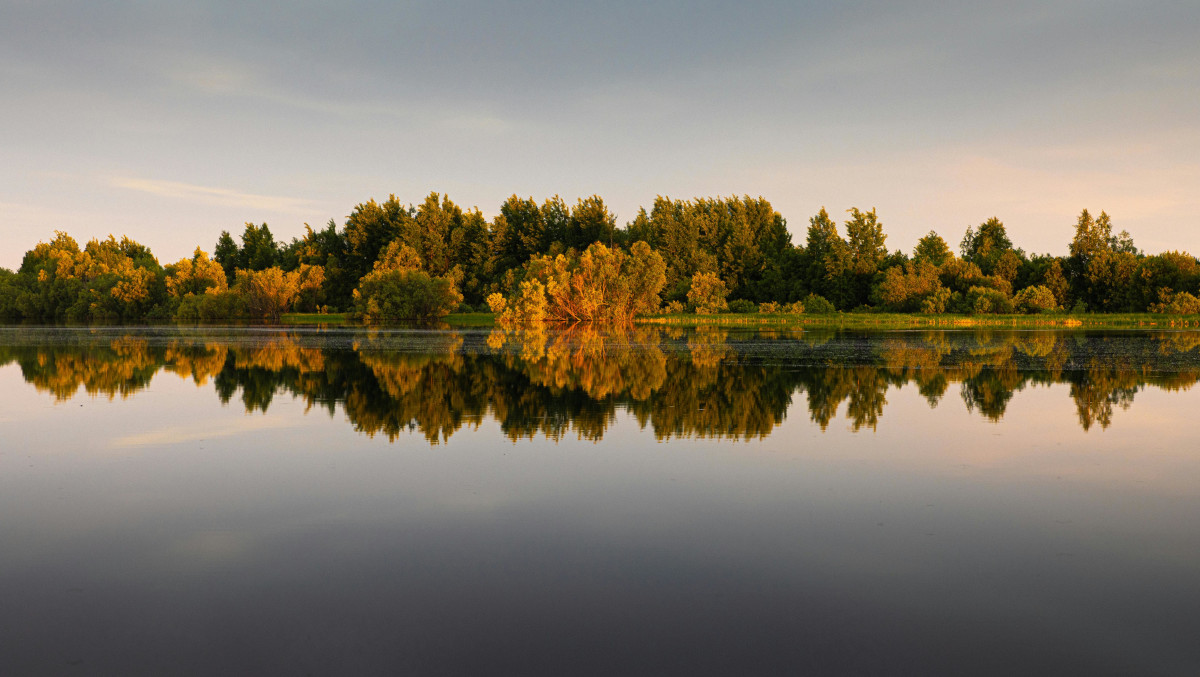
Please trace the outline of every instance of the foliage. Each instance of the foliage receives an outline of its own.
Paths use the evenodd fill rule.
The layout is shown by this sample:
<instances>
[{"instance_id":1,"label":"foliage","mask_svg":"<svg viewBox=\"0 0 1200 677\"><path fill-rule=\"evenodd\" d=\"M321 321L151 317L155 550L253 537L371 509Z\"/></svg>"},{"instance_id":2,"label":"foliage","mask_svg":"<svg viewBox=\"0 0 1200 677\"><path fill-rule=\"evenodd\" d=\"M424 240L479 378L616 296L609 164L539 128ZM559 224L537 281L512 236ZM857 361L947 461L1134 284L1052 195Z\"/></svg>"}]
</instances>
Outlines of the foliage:
<instances>
[{"instance_id":1,"label":"foliage","mask_svg":"<svg viewBox=\"0 0 1200 677\"><path fill-rule=\"evenodd\" d=\"M927 306L924 301L931 296L937 294L943 290L938 268L925 258L887 269L878 289L878 297L883 306L890 310L900 312L912 312L934 306Z\"/></svg>"},{"instance_id":2,"label":"foliage","mask_svg":"<svg viewBox=\"0 0 1200 677\"><path fill-rule=\"evenodd\" d=\"M810 314L816 314L820 315L833 313L835 310L834 306L822 296L814 294L810 294L802 301L804 312Z\"/></svg>"},{"instance_id":3,"label":"foliage","mask_svg":"<svg viewBox=\"0 0 1200 677\"><path fill-rule=\"evenodd\" d=\"M207 254L197 247L191 259L183 259L165 268L165 284L167 292L170 296L179 298L189 294L198 295L206 293L210 289L220 292L228 288L225 271L217 261L209 259Z\"/></svg>"},{"instance_id":4,"label":"foliage","mask_svg":"<svg viewBox=\"0 0 1200 677\"><path fill-rule=\"evenodd\" d=\"M499 320L502 325L529 324L538 324L547 320L547 300L545 292L545 286L537 278L530 278L522 281L516 294L506 302L505 309L500 315Z\"/></svg>"},{"instance_id":5,"label":"foliage","mask_svg":"<svg viewBox=\"0 0 1200 677\"><path fill-rule=\"evenodd\" d=\"M501 294L497 292L491 294L487 297L486 302L491 312L498 315L503 313L506 308L506 298Z\"/></svg>"},{"instance_id":6,"label":"foliage","mask_svg":"<svg viewBox=\"0 0 1200 677\"><path fill-rule=\"evenodd\" d=\"M300 278L296 272L287 273L278 267L275 266L261 270L236 270L236 290L244 299L249 315L254 318L278 321L281 315L288 310L300 292Z\"/></svg>"},{"instance_id":7,"label":"foliage","mask_svg":"<svg viewBox=\"0 0 1200 677\"><path fill-rule=\"evenodd\" d=\"M527 267L526 281L535 280L541 285L545 300L542 320L569 323L603 321L620 325L630 323L634 316L654 311L659 307L661 290L665 279L665 264L660 255L643 242L636 242L628 253L620 249L612 249L600 243L593 243L581 255L570 252L553 257L539 257L532 259ZM510 321L535 322L541 306L528 296L536 294L536 287L522 283L517 299L519 308L510 300L504 316Z\"/></svg>"},{"instance_id":8,"label":"foliage","mask_svg":"<svg viewBox=\"0 0 1200 677\"><path fill-rule=\"evenodd\" d=\"M183 321L213 321L246 318L250 312L244 297L237 289L226 289L218 291L212 290L199 295L190 293L179 299L179 304L174 313L174 318Z\"/></svg>"},{"instance_id":9,"label":"foliage","mask_svg":"<svg viewBox=\"0 0 1200 677\"><path fill-rule=\"evenodd\" d=\"M780 312L780 305L775 302L764 302L758 305L758 312L764 314L774 314Z\"/></svg>"},{"instance_id":10,"label":"foliage","mask_svg":"<svg viewBox=\"0 0 1200 677\"><path fill-rule=\"evenodd\" d=\"M1059 307L1053 291L1048 287L1041 285L1035 285L1020 290L1013 298L1012 302L1014 307L1022 313L1032 314L1054 310Z\"/></svg>"},{"instance_id":11,"label":"foliage","mask_svg":"<svg viewBox=\"0 0 1200 677\"><path fill-rule=\"evenodd\" d=\"M342 225L332 221L287 243L277 242L267 224L246 223L238 240L226 230L221 232L210 259L202 250L163 268L144 245L111 236L81 245L63 232L28 251L19 270L0 276L0 317L43 321L128 320L184 315L245 313L271 318L281 306L310 311L351 308L362 279L377 270L418 271L450 281L470 308L482 307L491 294L518 295L521 282L533 275L542 283L550 319L569 322L585 316L611 316L610 301L597 302L596 292L626 294L606 287L614 260L638 257L630 243L643 242L662 259L663 286L655 293L665 301L713 312L728 306L717 300L696 304L695 278L723 285L725 298L781 307L816 294L836 308L932 313L971 313L1023 299L1047 306L1039 290L1022 294L1025 289L1044 286L1054 296L1054 306L1108 312L1134 312L1171 306L1161 293L1200 295L1200 262L1184 252L1142 253L1126 231L1115 235L1107 213L1080 212L1067 256L1026 255L1014 246L998 217L967 229L958 255L932 230L919 240L910 257L885 249L886 237L875 210L849 209L843 238L824 208L810 219L805 246L793 246L784 220L765 199L746 196L678 200L660 196L622 228L599 195L579 199L572 204L557 196L538 202L512 195L489 222L477 208L464 209L435 191L411 206L392 196L382 203L371 200L356 206ZM241 272L272 270L270 289L236 307L204 297L234 285ZM652 293L636 313L657 309L659 301ZM605 246L605 255L593 251L586 266L582 259L595 243ZM288 293L290 275L295 274L295 295Z\"/></svg>"},{"instance_id":12,"label":"foliage","mask_svg":"<svg viewBox=\"0 0 1200 677\"><path fill-rule=\"evenodd\" d=\"M728 309L726 298L728 293L724 281L714 273L706 273L698 272L692 276L690 287L687 296L688 303L700 314L714 314Z\"/></svg>"},{"instance_id":13,"label":"foliage","mask_svg":"<svg viewBox=\"0 0 1200 677\"><path fill-rule=\"evenodd\" d=\"M978 229L968 228L960 245L960 252L962 259L978 266L984 275L992 275L997 265L1006 253L1012 252L1013 246L1011 241L1002 222L994 217L979 225Z\"/></svg>"},{"instance_id":14,"label":"foliage","mask_svg":"<svg viewBox=\"0 0 1200 677\"><path fill-rule=\"evenodd\" d=\"M147 248L126 237L118 241L111 235L105 240L92 240L82 249L67 233L57 232L55 239L48 243L40 243L27 253L17 274L18 279L8 287L17 292L17 297L6 304L23 318L40 320L127 320L161 314L166 295L163 270Z\"/></svg>"},{"instance_id":15,"label":"foliage","mask_svg":"<svg viewBox=\"0 0 1200 677\"><path fill-rule=\"evenodd\" d=\"M453 311L464 299L450 276L433 276L423 268L423 261L415 249L399 240L394 240L385 247L371 272L363 276L353 294L355 314L367 322L379 322L399 320L412 320L426 322L441 318Z\"/></svg>"},{"instance_id":16,"label":"foliage","mask_svg":"<svg viewBox=\"0 0 1200 677\"><path fill-rule=\"evenodd\" d=\"M930 231L927 235L921 238L915 248L912 257L914 262L926 262L935 266L940 266L953 256L945 240L934 231Z\"/></svg>"},{"instance_id":17,"label":"foliage","mask_svg":"<svg viewBox=\"0 0 1200 677\"><path fill-rule=\"evenodd\" d=\"M728 304L728 310L732 313L742 314L755 313L758 309L757 305L753 302L746 299L738 299Z\"/></svg>"},{"instance_id":18,"label":"foliage","mask_svg":"<svg viewBox=\"0 0 1200 677\"><path fill-rule=\"evenodd\" d=\"M1161 293L1160 302L1151 306L1151 312L1164 314L1185 315L1200 314L1200 299L1187 292L1178 292L1173 294L1167 289L1163 289Z\"/></svg>"},{"instance_id":19,"label":"foliage","mask_svg":"<svg viewBox=\"0 0 1200 677\"><path fill-rule=\"evenodd\" d=\"M975 286L970 288L965 296L966 306L972 314L1011 314L1014 309L1012 300L1002 291L991 287Z\"/></svg>"},{"instance_id":20,"label":"foliage","mask_svg":"<svg viewBox=\"0 0 1200 677\"><path fill-rule=\"evenodd\" d=\"M396 320L432 321L448 315L463 299L451 279L444 277L434 277L421 270L384 270L365 276L356 292L355 312L368 323Z\"/></svg>"}]
</instances>

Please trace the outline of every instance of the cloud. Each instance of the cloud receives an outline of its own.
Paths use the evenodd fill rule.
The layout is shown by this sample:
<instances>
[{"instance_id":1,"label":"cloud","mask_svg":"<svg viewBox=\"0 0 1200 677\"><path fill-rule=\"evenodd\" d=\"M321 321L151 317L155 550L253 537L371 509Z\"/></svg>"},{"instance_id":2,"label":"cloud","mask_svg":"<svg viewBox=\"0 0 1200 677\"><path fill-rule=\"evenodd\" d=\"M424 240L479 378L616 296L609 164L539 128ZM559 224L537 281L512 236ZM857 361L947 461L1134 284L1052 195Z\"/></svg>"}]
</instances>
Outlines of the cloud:
<instances>
[{"instance_id":1,"label":"cloud","mask_svg":"<svg viewBox=\"0 0 1200 677\"><path fill-rule=\"evenodd\" d=\"M154 430L112 439L110 443L111 448L124 448L178 444L239 435L260 430L291 427L295 425L294 421L278 417L247 416L241 418L225 421L209 421L187 425L168 426Z\"/></svg>"},{"instance_id":2,"label":"cloud","mask_svg":"<svg viewBox=\"0 0 1200 677\"><path fill-rule=\"evenodd\" d=\"M307 215L320 205L315 201L306 199L245 193L230 189L213 187L170 181L119 177L111 180L113 186L147 193L159 196L228 207L245 207L276 212Z\"/></svg>"}]
</instances>

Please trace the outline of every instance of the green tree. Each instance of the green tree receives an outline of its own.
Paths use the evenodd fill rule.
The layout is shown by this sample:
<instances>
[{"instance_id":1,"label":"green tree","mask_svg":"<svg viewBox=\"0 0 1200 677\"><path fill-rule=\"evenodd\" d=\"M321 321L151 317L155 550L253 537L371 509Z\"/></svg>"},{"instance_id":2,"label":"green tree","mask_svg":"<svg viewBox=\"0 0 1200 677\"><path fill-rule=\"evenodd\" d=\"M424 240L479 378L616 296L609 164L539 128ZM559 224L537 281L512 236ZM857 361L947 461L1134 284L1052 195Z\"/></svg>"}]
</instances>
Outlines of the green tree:
<instances>
[{"instance_id":1,"label":"green tree","mask_svg":"<svg viewBox=\"0 0 1200 677\"><path fill-rule=\"evenodd\" d=\"M433 276L423 269L423 263L415 248L394 239L381 254L372 271L363 277L354 293L355 313L368 323L398 320L431 321L449 314L463 299L452 278L445 276Z\"/></svg>"},{"instance_id":2,"label":"green tree","mask_svg":"<svg viewBox=\"0 0 1200 677\"><path fill-rule=\"evenodd\" d=\"M513 194L501 207L499 215L493 220L492 231L492 260L497 274L521 267L532 257L548 250L550 243L543 213L532 198L524 199Z\"/></svg>"},{"instance_id":3,"label":"green tree","mask_svg":"<svg viewBox=\"0 0 1200 677\"><path fill-rule=\"evenodd\" d=\"M412 234L416 230L413 226L413 209L409 206L401 204L394 194L380 204L373 199L356 206L346 221L344 229L345 247L344 275L356 281L371 271L382 250L405 233L409 233L409 239L405 240L411 245Z\"/></svg>"},{"instance_id":4,"label":"green tree","mask_svg":"<svg viewBox=\"0 0 1200 677\"><path fill-rule=\"evenodd\" d=\"M1002 222L997 217L992 217L983 223L976 229L968 227L960 246L960 252L963 259L977 265L984 275L992 275L996 266L1005 254L1014 249Z\"/></svg>"},{"instance_id":5,"label":"green tree","mask_svg":"<svg viewBox=\"0 0 1200 677\"><path fill-rule=\"evenodd\" d=\"M847 243L838 233L836 224L829 216L824 207L811 219L807 234L807 245L805 249L807 261L807 287L811 293L822 296L838 307L843 308L855 305L855 297L847 274L850 270L850 255Z\"/></svg>"},{"instance_id":6,"label":"green tree","mask_svg":"<svg viewBox=\"0 0 1200 677\"><path fill-rule=\"evenodd\" d=\"M585 199L580 199L570 212L568 236L565 243L570 247L582 250L599 241L613 247L616 231L616 219L608 210L602 198L594 195Z\"/></svg>"},{"instance_id":7,"label":"green tree","mask_svg":"<svg viewBox=\"0 0 1200 677\"><path fill-rule=\"evenodd\" d=\"M927 262L936 267L941 265L953 255L944 239L935 232L931 230L928 234L921 238L914 249L913 256L913 262Z\"/></svg>"},{"instance_id":8,"label":"green tree","mask_svg":"<svg viewBox=\"0 0 1200 677\"><path fill-rule=\"evenodd\" d=\"M259 225L247 222L241 238L242 244L237 257L237 268L256 271L264 270L278 264L278 250L273 236L266 223Z\"/></svg>"},{"instance_id":9,"label":"green tree","mask_svg":"<svg viewBox=\"0 0 1200 677\"><path fill-rule=\"evenodd\" d=\"M238 266L238 257L239 251L238 246L229 232L223 229L214 247L213 259L220 264L226 275L227 284L232 283L235 278L235 271Z\"/></svg>"}]
</instances>

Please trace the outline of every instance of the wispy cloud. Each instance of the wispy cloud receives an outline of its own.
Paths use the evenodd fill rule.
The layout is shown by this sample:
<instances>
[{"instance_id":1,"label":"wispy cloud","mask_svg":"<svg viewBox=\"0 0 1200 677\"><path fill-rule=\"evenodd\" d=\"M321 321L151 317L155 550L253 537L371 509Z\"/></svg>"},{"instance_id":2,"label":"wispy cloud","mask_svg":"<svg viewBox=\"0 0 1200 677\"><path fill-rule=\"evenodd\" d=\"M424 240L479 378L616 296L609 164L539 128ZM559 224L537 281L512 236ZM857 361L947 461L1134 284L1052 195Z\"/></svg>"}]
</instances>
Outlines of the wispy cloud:
<instances>
[{"instance_id":1,"label":"wispy cloud","mask_svg":"<svg viewBox=\"0 0 1200 677\"><path fill-rule=\"evenodd\" d=\"M248 416L240 418L223 421L208 421L200 423L164 427L159 429L112 439L109 446L116 449L150 446L161 446L236 436L255 431L261 430L290 427L295 425L294 421L277 417Z\"/></svg>"},{"instance_id":2,"label":"wispy cloud","mask_svg":"<svg viewBox=\"0 0 1200 677\"><path fill-rule=\"evenodd\" d=\"M111 184L118 187L170 198L174 198L213 205L232 207L245 207L282 213L307 214L320 207L318 202L306 199L281 196L274 196L246 193L231 189L198 185L172 181L118 177L111 180Z\"/></svg>"}]
</instances>

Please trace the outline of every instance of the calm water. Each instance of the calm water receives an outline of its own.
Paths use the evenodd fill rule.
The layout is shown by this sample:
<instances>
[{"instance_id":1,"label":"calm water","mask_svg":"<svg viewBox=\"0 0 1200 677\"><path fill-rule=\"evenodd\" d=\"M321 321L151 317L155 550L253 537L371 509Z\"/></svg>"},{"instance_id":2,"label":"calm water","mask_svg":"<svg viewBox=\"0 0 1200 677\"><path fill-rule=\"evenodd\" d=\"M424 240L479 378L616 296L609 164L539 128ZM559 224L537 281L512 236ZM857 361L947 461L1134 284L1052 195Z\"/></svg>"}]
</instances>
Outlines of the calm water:
<instances>
[{"instance_id":1,"label":"calm water","mask_svg":"<svg viewBox=\"0 0 1200 677\"><path fill-rule=\"evenodd\" d=\"M0 329L0 674L513 674L1200 675L1200 450L1197 428L1200 333L992 331L866 333L640 330L624 334L213 328Z\"/></svg>"}]
</instances>

